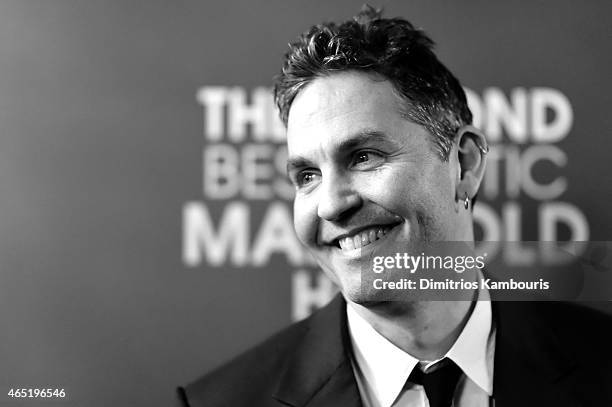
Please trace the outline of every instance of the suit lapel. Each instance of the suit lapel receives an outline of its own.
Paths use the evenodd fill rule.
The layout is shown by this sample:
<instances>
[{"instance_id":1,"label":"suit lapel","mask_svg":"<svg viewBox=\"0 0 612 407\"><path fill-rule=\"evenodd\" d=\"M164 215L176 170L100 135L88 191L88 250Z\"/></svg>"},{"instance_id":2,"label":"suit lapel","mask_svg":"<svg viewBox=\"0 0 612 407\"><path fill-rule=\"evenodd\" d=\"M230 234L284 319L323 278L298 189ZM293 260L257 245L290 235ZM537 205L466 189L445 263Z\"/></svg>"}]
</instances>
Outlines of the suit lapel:
<instances>
[{"instance_id":1,"label":"suit lapel","mask_svg":"<svg viewBox=\"0 0 612 407\"><path fill-rule=\"evenodd\" d=\"M575 387L571 384L579 379L575 361L561 345L561 338L557 338L551 327L547 326L546 314L542 312L543 304L524 302L502 302L492 302L493 313L496 326L496 339L494 369L494 383L493 396L496 407L559 405L568 406L581 405L571 391Z\"/></svg>"},{"instance_id":2,"label":"suit lapel","mask_svg":"<svg viewBox=\"0 0 612 407\"><path fill-rule=\"evenodd\" d=\"M315 314L310 322L310 327L296 349L294 354L287 362L280 382L273 398L286 405L300 407L304 406L313 407L336 406L357 407L361 406L358 388L354 376L350 360L350 345L346 317L346 304L339 294L331 303Z\"/></svg>"},{"instance_id":3,"label":"suit lapel","mask_svg":"<svg viewBox=\"0 0 612 407\"><path fill-rule=\"evenodd\" d=\"M574 384L584 380L579 374L576 362L562 345L562 341L547 324L547 314L542 311L545 307L538 303L491 301L496 329L493 396L496 407L558 405L569 406L580 406L579 397L573 393ZM286 363L274 398L285 405L296 407L323 407L328 406L361 407L361 402L350 359L350 344L347 325L345 303L341 296L337 296L332 302L312 317L309 329L291 357Z\"/></svg>"}]
</instances>

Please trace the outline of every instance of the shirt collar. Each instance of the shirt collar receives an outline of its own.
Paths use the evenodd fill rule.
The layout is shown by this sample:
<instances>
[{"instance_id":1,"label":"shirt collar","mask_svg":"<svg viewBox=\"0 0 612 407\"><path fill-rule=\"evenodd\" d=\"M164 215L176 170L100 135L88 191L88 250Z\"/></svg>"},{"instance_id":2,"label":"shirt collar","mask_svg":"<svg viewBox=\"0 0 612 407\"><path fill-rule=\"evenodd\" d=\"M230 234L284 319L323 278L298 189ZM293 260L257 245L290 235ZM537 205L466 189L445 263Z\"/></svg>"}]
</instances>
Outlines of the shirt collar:
<instances>
[{"instance_id":1,"label":"shirt collar","mask_svg":"<svg viewBox=\"0 0 612 407\"><path fill-rule=\"evenodd\" d=\"M495 344L495 336L492 327L492 313L489 292L485 289L481 289L473 310L463 330L451 348L446 355L461 368L465 375L489 395L492 395L493 383L493 356Z\"/></svg>"},{"instance_id":2,"label":"shirt collar","mask_svg":"<svg viewBox=\"0 0 612 407\"><path fill-rule=\"evenodd\" d=\"M380 334L347 303L347 315L348 325L355 361L363 376L369 389L382 406L390 406L400 393L413 369L420 361L393 344ZM492 314L489 294L486 289L481 289L473 310L463 330L451 348L445 356L449 358L459 366L467 377L488 394L492 396L493 380L493 366L495 342L495 337L492 327Z\"/></svg>"},{"instance_id":3,"label":"shirt collar","mask_svg":"<svg viewBox=\"0 0 612 407\"><path fill-rule=\"evenodd\" d=\"M413 369L419 361L393 344L380 334L347 303L347 317L354 358L357 365L370 391L376 399L380 401L380 406L390 406L400 393Z\"/></svg>"}]
</instances>

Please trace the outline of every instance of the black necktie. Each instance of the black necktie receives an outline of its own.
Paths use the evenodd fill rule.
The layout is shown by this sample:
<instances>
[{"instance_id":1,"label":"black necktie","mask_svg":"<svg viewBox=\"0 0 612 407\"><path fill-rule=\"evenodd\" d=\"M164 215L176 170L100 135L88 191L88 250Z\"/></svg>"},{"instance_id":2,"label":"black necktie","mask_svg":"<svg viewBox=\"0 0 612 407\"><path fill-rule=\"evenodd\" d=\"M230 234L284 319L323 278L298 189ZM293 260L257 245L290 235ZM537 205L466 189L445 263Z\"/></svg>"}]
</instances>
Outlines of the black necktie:
<instances>
[{"instance_id":1,"label":"black necktie","mask_svg":"<svg viewBox=\"0 0 612 407\"><path fill-rule=\"evenodd\" d=\"M459 379L462 373L461 369L450 359L444 358L442 361L438 362L439 366L434 366L432 370L428 373L424 373L417 364L409 376L408 381L423 386L429 401L430 407L450 407L452 404L454 393Z\"/></svg>"}]
</instances>

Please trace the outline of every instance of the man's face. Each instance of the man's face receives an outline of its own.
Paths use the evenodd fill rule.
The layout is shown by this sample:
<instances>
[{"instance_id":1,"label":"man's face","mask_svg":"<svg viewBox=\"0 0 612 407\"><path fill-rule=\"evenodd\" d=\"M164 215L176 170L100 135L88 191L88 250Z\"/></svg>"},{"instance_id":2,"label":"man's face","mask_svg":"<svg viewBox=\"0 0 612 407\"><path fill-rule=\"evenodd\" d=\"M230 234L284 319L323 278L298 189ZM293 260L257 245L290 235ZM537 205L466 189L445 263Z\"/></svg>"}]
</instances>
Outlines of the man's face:
<instances>
[{"instance_id":1,"label":"man's face","mask_svg":"<svg viewBox=\"0 0 612 407\"><path fill-rule=\"evenodd\" d=\"M369 256L375 249L402 241L442 241L465 240L458 221L455 187L459 177L459 166L454 153L448 162L443 162L434 150L432 136L421 126L405 120L400 113L401 100L390 82L360 72L348 71L316 79L298 94L293 103L288 117L288 169L290 177L297 189L294 204L294 224L298 237L309 249L327 274L340 288L347 299L360 303L375 301L375 290L360 290L360 275L362 268L367 266Z\"/></svg>"}]
</instances>

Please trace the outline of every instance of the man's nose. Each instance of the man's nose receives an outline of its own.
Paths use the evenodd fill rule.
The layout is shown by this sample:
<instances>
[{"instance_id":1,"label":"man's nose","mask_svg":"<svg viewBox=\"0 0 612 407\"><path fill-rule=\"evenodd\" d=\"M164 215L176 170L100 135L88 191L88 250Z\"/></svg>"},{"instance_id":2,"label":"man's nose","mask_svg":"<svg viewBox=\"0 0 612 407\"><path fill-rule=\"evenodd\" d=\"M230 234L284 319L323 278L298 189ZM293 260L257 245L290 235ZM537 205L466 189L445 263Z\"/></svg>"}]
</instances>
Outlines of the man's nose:
<instances>
[{"instance_id":1,"label":"man's nose","mask_svg":"<svg viewBox=\"0 0 612 407\"><path fill-rule=\"evenodd\" d=\"M323 179L319 192L318 212L318 216L323 219L330 221L336 221L340 220L351 213L362 205L362 200L359 194L353 187L351 182L343 177L335 176L328 176L327 179Z\"/></svg>"}]
</instances>

